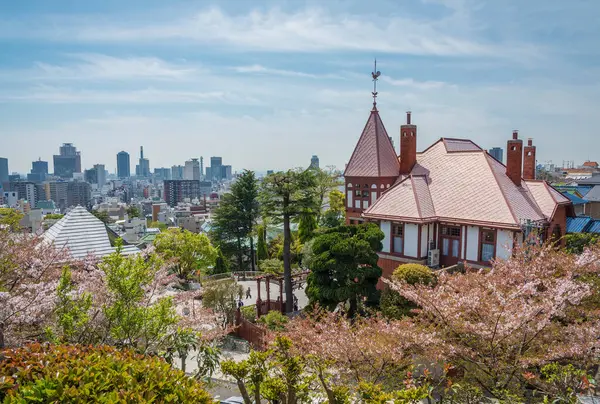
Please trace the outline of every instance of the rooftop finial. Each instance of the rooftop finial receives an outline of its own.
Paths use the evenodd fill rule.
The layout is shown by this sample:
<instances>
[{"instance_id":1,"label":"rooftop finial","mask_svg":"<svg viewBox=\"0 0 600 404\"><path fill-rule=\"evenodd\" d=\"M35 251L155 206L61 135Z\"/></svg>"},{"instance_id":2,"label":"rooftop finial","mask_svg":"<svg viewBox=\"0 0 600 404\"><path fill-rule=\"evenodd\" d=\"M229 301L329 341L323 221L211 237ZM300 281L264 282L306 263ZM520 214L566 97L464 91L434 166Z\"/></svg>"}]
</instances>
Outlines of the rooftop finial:
<instances>
[{"instance_id":1,"label":"rooftop finial","mask_svg":"<svg viewBox=\"0 0 600 404\"><path fill-rule=\"evenodd\" d=\"M376 100L378 93L376 88L377 80L381 73L377 69L376 63L376 59L375 57L374 64L374 69L372 73L373 83L374 89L372 93L373 97L373 110L376 110Z\"/></svg>"}]
</instances>

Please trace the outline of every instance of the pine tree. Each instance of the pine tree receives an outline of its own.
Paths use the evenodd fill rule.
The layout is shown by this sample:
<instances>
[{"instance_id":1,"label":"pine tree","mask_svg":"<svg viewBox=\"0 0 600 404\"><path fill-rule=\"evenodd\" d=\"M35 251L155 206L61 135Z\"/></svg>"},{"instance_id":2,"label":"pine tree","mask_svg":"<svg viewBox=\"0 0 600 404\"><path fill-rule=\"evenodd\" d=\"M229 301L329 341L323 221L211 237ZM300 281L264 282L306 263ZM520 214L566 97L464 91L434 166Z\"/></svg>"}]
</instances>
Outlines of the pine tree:
<instances>
[{"instance_id":1,"label":"pine tree","mask_svg":"<svg viewBox=\"0 0 600 404\"><path fill-rule=\"evenodd\" d=\"M264 225L257 226L257 234L258 238L257 243L257 260L260 261L265 260L269 258L268 253L266 238L266 230Z\"/></svg>"}]
</instances>

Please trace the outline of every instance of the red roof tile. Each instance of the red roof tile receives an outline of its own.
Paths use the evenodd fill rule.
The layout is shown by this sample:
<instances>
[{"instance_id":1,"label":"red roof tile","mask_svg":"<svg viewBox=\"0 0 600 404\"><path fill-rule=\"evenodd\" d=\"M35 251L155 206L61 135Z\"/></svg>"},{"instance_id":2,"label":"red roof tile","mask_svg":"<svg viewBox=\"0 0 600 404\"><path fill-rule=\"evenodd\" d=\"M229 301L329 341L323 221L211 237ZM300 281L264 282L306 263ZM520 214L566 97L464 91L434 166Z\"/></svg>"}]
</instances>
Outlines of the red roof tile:
<instances>
[{"instance_id":1,"label":"red roof tile","mask_svg":"<svg viewBox=\"0 0 600 404\"><path fill-rule=\"evenodd\" d=\"M372 110L344 173L345 177L396 177L399 173L399 167L398 158L377 110Z\"/></svg>"}]
</instances>

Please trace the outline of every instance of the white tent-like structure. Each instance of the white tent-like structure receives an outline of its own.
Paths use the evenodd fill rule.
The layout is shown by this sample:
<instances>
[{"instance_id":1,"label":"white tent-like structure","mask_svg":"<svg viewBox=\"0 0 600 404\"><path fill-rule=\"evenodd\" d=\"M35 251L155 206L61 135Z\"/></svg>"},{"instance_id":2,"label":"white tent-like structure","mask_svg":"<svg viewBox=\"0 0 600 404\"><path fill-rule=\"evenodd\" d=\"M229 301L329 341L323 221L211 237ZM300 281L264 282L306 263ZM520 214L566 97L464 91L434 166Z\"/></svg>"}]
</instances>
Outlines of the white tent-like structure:
<instances>
[{"instance_id":1,"label":"white tent-like structure","mask_svg":"<svg viewBox=\"0 0 600 404\"><path fill-rule=\"evenodd\" d=\"M67 248L72 258L79 259L83 259L89 254L101 258L115 252L115 247L112 247L110 242L105 224L81 206L77 206L45 232L42 237L46 243L53 243L58 249ZM130 255L139 253L140 251L137 247L127 245L122 248L122 255Z\"/></svg>"}]
</instances>

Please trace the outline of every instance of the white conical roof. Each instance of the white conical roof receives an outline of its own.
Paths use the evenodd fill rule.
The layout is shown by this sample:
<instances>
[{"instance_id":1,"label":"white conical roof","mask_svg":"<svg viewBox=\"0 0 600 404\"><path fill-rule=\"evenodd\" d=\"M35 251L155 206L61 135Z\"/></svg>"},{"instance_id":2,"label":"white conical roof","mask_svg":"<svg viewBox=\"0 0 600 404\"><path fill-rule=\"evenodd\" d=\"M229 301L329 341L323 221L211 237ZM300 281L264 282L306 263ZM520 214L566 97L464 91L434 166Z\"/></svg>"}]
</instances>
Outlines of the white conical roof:
<instances>
[{"instance_id":1,"label":"white conical roof","mask_svg":"<svg viewBox=\"0 0 600 404\"><path fill-rule=\"evenodd\" d=\"M111 246L107 231L104 223L81 206L77 206L45 232L42 236L46 242L53 243L58 248L67 248L73 258L81 259L90 254L100 258L115 252L115 248ZM140 251L135 247L131 246L123 246L123 255L135 254Z\"/></svg>"}]
</instances>

